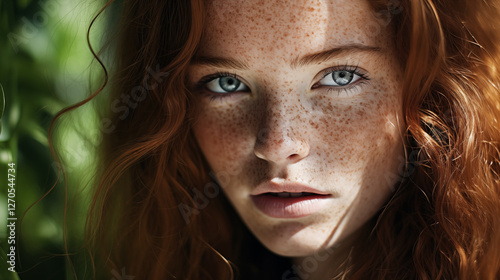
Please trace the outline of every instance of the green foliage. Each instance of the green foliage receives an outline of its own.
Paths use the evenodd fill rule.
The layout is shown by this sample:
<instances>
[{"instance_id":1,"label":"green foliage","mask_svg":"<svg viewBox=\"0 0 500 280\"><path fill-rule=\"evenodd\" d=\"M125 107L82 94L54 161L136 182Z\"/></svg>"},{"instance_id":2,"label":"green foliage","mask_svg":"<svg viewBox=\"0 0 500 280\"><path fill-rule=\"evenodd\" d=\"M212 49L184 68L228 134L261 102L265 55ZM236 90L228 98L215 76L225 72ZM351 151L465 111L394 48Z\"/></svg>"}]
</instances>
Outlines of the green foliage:
<instances>
[{"instance_id":1,"label":"green foliage","mask_svg":"<svg viewBox=\"0 0 500 280\"><path fill-rule=\"evenodd\" d=\"M5 95L3 89L3 88L0 83L0 120L2 119L3 113L5 109ZM0 134L1 132L1 122L0 124Z\"/></svg>"},{"instance_id":2,"label":"green foliage","mask_svg":"<svg viewBox=\"0 0 500 280\"><path fill-rule=\"evenodd\" d=\"M5 224L7 220L7 188L3 187L7 179L7 164L16 162L16 216L18 220L16 231L18 254L16 269L22 279L65 279L71 272L66 261L63 239L64 213L67 209L66 230L70 245L81 243L81 234L85 219L87 191L81 187L88 179L86 169L92 161L91 152L93 145L95 112L88 106L62 118L57 124L53 134L53 143L62 164L58 164L50 153L48 133L51 122L56 113L65 107L83 99L88 95L89 67L92 57L86 42L86 31L100 3L75 0L1 0L0 5L0 103L1 130L0 141L0 226L0 258L4 258L8 249L6 243L7 230ZM0 279L18 279L14 272L3 275L7 268L3 259L0 265ZM63 167L68 177L64 178L59 167ZM68 196L68 207L65 206L66 191Z\"/></svg>"},{"instance_id":3,"label":"green foliage","mask_svg":"<svg viewBox=\"0 0 500 280\"><path fill-rule=\"evenodd\" d=\"M9 267L7 263L8 259L7 255L6 254L0 246L0 279L5 280L19 280L17 273L14 273L8 270Z\"/></svg>"}]
</instances>

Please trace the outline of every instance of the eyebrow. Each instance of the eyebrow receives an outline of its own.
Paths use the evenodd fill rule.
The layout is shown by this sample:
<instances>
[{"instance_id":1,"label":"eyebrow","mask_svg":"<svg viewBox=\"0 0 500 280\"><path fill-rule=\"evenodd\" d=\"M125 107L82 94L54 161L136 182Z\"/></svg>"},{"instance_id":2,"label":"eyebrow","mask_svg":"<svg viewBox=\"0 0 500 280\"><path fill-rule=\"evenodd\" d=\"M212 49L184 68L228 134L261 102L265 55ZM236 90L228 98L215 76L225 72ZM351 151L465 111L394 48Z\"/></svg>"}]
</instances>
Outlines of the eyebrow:
<instances>
[{"instance_id":1,"label":"eyebrow","mask_svg":"<svg viewBox=\"0 0 500 280\"><path fill-rule=\"evenodd\" d=\"M338 56L356 53L379 53L382 51L380 47L376 47L359 44L349 44L351 45L340 46L327 50L305 55L301 57L293 58L290 64L291 68L294 69L308 65L319 64L332 59ZM218 68L225 68L237 70L246 70L250 69L249 65L242 61L220 57L196 56L191 60L190 64L194 66L208 66Z\"/></svg>"}]
</instances>

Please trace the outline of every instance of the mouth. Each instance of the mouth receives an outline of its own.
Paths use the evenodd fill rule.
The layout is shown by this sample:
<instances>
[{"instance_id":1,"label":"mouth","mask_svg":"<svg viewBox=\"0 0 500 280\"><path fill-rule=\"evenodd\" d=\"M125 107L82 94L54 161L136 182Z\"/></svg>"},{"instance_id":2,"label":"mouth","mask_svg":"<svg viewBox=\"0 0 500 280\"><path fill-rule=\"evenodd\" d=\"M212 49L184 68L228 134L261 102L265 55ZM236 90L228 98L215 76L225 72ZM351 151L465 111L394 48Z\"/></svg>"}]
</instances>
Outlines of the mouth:
<instances>
[{"instance_id":1,"label":"mouth","mask_svg":"<svg viewBox=\"0 0 500 280\"><path fill-rule=\"evenodd\" d=\"M268 192L261 195L269 195L277 197L286 198L288 198L293 197L291 198L299 197L312 196L321 195L326 196L322 194L313 193L309 192L279 192L275 193L271 192Z\"/></svg>"},{"instance_id":2,"label":"mouth","mask_svg":"<svg viewBox=\"0 0 500 280\"><path fill-rule=\"evenodd\" d=\"M298 197L296 196L317 195L330 195L330 193L322 191L318 189L305 185L294 182L287 181L289 182L276 183L272 181L268 181L261 184L256 187L251 194L251 195L255 196L260 195L267 194L285 197L287 196L291 196Z\"/></svg>"},{"instance_id":3,"label":"mouth","mask_svg":"<svg viewBox=\"0 0 500 280\"><path fill-rule=\"evenodd\" d=\"M264 189L268 189L269 186L262 187L257 189L254 194L250 196L252 201L258 210L269 217L286 219L299 218L307 216L318 212L328 207L328 206L331 201L332 195L327 193L315 190L311 188L300 185L276 185L276 189L307 189L307 191L261 191Z\"/></svg>"}]
</instances>

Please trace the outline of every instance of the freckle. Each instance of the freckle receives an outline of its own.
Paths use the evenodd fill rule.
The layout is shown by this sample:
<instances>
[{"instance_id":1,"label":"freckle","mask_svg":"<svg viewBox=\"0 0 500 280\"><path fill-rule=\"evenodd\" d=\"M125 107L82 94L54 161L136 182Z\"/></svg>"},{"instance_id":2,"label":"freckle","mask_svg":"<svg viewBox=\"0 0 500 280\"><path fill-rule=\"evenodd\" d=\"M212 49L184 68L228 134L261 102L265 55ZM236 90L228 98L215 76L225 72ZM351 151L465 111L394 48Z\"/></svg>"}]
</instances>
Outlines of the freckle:
<instances>
[{"instance_id":1,"label":"freckle","mask_svg":"<svg viewBox=\"0 0 500 280\"><path fill-rule=\"evenodd\" d=\"M358 112L357 110L357 115L360 115L358 116L363 117L365 114L366 113L365 110L359 110Z\"/></svg>"}]
</instances>

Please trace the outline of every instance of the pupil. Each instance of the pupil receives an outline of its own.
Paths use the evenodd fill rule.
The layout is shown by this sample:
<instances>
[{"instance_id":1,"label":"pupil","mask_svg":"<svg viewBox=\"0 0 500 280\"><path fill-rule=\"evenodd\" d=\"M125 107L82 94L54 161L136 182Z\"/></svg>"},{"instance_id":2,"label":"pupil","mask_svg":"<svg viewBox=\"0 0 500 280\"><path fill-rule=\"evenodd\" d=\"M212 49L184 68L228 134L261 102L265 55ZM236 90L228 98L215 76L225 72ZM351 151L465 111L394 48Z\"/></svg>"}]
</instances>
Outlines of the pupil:
<instances>
[{"instance_id":1,"label":"pupil","mask_svg":"<svg viewBox=\"0 0 500 280\"><path fill-rule=\"evenodd\" d=\"M353 78L353 73L352 73L348 71L336 71L334 72L333 73L333 79L337 85L342 86L348 85L352 80Z\"/></svg>"},{"instance_id":2,"label":"pupil","mask_svg":"<svg viewBox=\"0 0 500 280\"><path fill-rule=\"evenodd\" d=\"M219 86L225 91L229 92L233 92L238 89L238 88L240 84L239 80L232 77L221 77L223 78L219 78Z\"/></svg>"}]
</instances>

